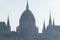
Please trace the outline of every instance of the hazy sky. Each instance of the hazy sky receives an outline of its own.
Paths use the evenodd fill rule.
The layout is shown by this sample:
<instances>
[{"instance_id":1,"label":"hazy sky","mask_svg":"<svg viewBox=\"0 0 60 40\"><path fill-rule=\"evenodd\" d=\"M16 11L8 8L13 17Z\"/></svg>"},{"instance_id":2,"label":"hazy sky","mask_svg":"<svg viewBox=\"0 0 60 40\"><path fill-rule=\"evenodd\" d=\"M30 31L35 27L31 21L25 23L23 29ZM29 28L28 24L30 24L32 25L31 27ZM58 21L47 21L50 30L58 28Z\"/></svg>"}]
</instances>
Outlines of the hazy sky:
<instances>
[{"instance_id":1,"label":"hazy sky","mask_svg":"<svg viewBox=\"0 0 60 40\"><path fill-rule=\"evenodd\" d=\"M54 17L55 21L56 26L57 25L60 25L60 0L28 0L29 8L34 15L34 16L36 20L36 25L39 29L39 32L41 32L43 27L43 23L45 19L46 27L48 25L49 17L50 12L51 10L52 21ZM10 30L15 30L16 32L16 28L19 24L19 20L21 16L21 15L26 8L27 0L0 0L0 21L5 21L3 22L7 23L7 19L9 14L10 24L12 29Z\"/></svg>"}]
</instances>

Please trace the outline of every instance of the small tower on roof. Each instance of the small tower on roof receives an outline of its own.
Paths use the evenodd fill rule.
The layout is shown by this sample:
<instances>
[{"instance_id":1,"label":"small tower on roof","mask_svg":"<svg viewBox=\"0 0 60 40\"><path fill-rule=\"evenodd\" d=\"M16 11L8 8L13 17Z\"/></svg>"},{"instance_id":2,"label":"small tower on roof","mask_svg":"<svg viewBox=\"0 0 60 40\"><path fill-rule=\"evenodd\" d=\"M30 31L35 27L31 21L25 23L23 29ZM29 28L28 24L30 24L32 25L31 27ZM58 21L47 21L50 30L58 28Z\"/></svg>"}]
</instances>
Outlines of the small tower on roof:
<instances>
[{"instance_id":1,"label":"small tower on roof","mask_svg":"<svg viewBox=\"0 0 60 40\"><path fill-rule=\"evenodd\" d=\"M51 15L51 11L50 13L49 21L49 25L52 25Z\"/></svg>"},{"instance_id":2,"label":"small tower on roof","mask_svg":"<svg viewBox=\"0 0 60 40\"><path fill-rule=\"evenodd\" d=\"M7 26L10 26L9 17L9 15L7 21Z\"/></svg>"},{"instance_id":3,"label":"small tower on roof","mask_svg":"<svg viewBox=\"0 0 60 40\"><path fill-rule=\"evenodd\" d=\"M7 30L5 31L10 32L11 27L10 29L10 27L9 16L8 14L7 25Z\"/></svg>"}]
</instances>

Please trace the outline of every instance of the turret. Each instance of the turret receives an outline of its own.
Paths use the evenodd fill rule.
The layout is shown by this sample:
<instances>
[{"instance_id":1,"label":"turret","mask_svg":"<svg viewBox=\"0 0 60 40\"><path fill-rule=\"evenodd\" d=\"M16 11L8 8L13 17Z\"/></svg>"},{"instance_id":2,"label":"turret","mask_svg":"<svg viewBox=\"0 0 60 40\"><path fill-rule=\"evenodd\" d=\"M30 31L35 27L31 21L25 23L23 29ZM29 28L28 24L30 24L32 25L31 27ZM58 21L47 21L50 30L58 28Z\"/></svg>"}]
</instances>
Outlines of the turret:
<instances>
[{"instance_id":1,"label":"turret","mask_svg":"<svg viewBox=\"0 0 60 40\"><path fill-rule=\"evenodd\" d=\"M9 17L8 15L7 24L7 28L6 26L7 30L5 31L10 32L10 28L11 30L10 26Z\"/></svg>"},{"instance_id":2,"label":"turret","mask_svg":"<svg viewBox=\"0 0 60 40\"><path fill-rule=\"evenodd\" d=\"M51 17L51 13L50 15L49 21L49 25L52 25Z\"/></svg>"}]
</instances>

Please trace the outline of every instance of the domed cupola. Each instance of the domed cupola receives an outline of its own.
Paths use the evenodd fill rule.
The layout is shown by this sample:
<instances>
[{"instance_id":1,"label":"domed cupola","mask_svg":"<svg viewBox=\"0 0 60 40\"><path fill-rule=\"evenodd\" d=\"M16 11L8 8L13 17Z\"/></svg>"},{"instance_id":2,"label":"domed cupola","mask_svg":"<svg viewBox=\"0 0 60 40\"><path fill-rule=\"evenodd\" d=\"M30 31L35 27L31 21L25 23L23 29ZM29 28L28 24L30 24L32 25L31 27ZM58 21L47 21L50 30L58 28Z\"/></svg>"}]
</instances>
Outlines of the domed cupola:
<instances>
[{"instance_id":1,"label":"domed cupola","mask_svg":"<svg viewBox=\"0 0 60 40\"><path fill-rule=\"evenodd\" d=\"M27 3L26 10L22 13L20 21L20 24L23 24L21 23L26 24L35 24L35 19L32 13L29 9L28 2Z\"/></svg>"},{"instance_id":2,"label":"domed cupola","mask_svg":"<svg viewBox=\"0 0 60 40\"><path fill-rule=\"evenodd\" d=\"M33 35L37 33L38 31L35 24L35 19L32 13L29 9L28 2L27 3L26 10L23 12L19 21L19 25L17 29L17 32L20 33L21 36L24 36L27 35L25 36L29 35Z\"/></svg>"}]
</instances>

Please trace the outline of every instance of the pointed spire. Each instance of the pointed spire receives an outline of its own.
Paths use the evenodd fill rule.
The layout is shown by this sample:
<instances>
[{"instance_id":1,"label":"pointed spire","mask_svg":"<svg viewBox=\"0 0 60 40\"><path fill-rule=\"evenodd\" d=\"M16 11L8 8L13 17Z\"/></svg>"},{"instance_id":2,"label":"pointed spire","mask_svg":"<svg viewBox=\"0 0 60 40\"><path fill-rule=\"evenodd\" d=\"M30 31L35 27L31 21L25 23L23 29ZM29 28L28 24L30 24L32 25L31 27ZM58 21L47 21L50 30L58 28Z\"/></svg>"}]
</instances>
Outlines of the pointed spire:
<instances>
[{"instance_id":1,"label":"pointed spire","mask_svg":"<svg viewBox=\"0 0 60 40\"><path fill-rule=\"evenodd\" d=\"M6 30L7 33L10 32L11 27L10 29L10 27L9 16L8 14L7 25L7 32Z\"/></svg>"},{"instance_id":2,"label":"pointed spire","mask_svg":"<svg viewBox=\"0 0 60 40\"><path fill-rule=\"evenodd\" d=\"M7 26L10 26L9 18L9 14L8 16L7 22Z\"/></svg>"},{"instance_id":3,"label":"pointed spire","mask_svg":"<svg viewBox=\"0 0 60 40\"><path fill-rule=\"evenodd\" d=\"M49 24L50 26L52 24L51 17L51 11L50 13Z\"/></svg>"},{"instance_id":4,"label":"pointed spire","mask_svg":"<svg viewBox=\"0 0 60 40\"><path fill-rule=\"evenodd\" d=\"M28 11L29 7L28 4L28 0L27 0L27 4L26 8Z\"/></svg>"},{"instance_id":5,"label":"pointed spire","mask_svg":"<svg viewBox=\"0 0 60 40\"><path fill-rule=\"evenodd\" d=\"M54 20L53 18L53 27L55 25Z\"/></svg>"},{"instance_id":6,"label":"pointed spire","mask_svg":"<svg viewBox=\"0 0 60 40\"><path fill-rule=\"evenodd\" d=\"M42 31L44 34L45 30L45 21L44 19L43 27L43 31Z\"/></svg>"}]
</instances>

